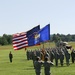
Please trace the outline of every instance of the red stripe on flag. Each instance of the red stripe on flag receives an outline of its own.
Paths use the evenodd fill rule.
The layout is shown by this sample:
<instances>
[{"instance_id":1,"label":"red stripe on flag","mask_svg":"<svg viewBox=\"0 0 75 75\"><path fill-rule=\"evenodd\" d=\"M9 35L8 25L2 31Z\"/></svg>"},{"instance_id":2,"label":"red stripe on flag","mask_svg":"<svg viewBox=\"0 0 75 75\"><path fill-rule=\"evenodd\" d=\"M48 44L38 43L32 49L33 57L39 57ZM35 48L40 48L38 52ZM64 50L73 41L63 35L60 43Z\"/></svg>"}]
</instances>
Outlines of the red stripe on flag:
<instances>
[{"instance_id":1,"label":"red stripe on flag","mask_svg":"<svg viewBox=\"0 0 75 75\"><path fill-rule=\"evenodd\" d=\"M13 34L13 38L12 41L14 50L18 50L26 47L27 45L28 47L28 39L25 32L21 32L23 33L19 33Z\"/></svg>"}]
</instances>

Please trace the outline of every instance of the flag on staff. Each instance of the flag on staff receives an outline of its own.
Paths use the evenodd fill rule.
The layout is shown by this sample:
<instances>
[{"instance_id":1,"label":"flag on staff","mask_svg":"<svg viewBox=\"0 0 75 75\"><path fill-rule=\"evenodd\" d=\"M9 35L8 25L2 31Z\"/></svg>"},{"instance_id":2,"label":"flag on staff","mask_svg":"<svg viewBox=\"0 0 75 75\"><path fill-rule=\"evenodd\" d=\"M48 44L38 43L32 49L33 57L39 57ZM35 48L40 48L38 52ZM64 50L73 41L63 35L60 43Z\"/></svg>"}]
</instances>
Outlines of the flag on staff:
<instances>
[{"instance_id":1,"label":"flag on staff","mask_svg":"<svg viewBox=\"0 0 75 75\"><path fill-rule=\"evenodd\" d=\"M35 44L42 43L40 42L45 42L49 40L50 40L50 24L47 25L41 29L40 28L40 32L39 30L35 35Z\"/></svg>"},{"instance_id":2,"label":"flag on staff","mask_svg":"<svg viewBox=\"0 0 75 75\"><path fill-rule=\"evenodd\" d=\"M37 26L26 32L19 33L13 34L13 38L12 41L14 50L18 50L24 48L28 46L33 46L34 44L34 39L30 39L30 35L35 33L36 32L40 30L40 25Z\"/></svg>"},{"instance_id":3,"label":"flag on staff","mask_svg":"<svg viewBox=\"0 0 75 75\"><path fill-rule=\"evenodd\" d=\"M50 24L47 25L34 34L34 36L35 41L34 41L36 46L36 44L38 44L43 43L42 54L43 52L42 59L44 62L45 51L44 46L44 42L46 42L50 40ZM33 35L32 35L31 40L33 36Z\"/></svg>"}]
</instances>

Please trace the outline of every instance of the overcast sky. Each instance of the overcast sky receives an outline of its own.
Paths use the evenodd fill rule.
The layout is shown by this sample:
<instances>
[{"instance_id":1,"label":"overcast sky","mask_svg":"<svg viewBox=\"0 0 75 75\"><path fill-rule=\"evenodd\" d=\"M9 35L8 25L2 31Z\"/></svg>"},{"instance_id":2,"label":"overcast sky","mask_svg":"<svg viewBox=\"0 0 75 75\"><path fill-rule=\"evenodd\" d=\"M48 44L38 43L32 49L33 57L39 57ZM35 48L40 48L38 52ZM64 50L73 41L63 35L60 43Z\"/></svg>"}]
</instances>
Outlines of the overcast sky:
<instances>
[{"instance_id":1,"label":"overcast sky","mask_svg":"<svg viewBox=\"0 0 75 75\"><path fill-rule=\"evenodd\" d=\"M4 34L12 34L21 32L25 32L36 26L40 24L40 28L41 28L50 23L50 33L52 34L56 33L55 34L59 33L60 34L75 34L75 0L0 0L0 36Z\"/></svg>"}]
</instances>

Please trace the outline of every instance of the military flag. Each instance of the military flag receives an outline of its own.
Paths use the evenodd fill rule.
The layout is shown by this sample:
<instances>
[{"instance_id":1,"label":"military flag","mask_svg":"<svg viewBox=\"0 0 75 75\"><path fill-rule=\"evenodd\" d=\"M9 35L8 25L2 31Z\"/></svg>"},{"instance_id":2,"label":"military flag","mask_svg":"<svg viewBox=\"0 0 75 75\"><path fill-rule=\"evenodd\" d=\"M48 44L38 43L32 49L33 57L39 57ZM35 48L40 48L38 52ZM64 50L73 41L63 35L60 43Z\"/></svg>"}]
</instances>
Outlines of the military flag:
<instances>
[{"instance_id":1,"label":"military flag","mask_svg":"<svg viewBox=\"0 0 75 75\"><path fill-rule=\"evenodd\" d=\"M47 25L38 31L35 35L35 44L42 43L50 40L50 24Z\"/></svg>"}]
</instances>

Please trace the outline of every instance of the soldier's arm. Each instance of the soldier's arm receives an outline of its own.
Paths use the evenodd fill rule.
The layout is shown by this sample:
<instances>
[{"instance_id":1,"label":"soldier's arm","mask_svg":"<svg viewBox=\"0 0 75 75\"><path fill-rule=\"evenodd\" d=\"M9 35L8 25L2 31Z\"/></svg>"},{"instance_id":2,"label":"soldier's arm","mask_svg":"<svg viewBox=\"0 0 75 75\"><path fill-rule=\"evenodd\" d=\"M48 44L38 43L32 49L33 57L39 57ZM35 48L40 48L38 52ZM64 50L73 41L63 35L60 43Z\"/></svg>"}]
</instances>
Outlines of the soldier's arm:
<instances>
[{"instance_id":1,"label":"soldier's arm","mask_svg":"<svg viewBox=\"0 0 75 75\"><path fill-rule=\"evenodd\" d=\"M50 61L50 64L53 65L54 65L54 63Z\"/></svg>"}]
</instances>

